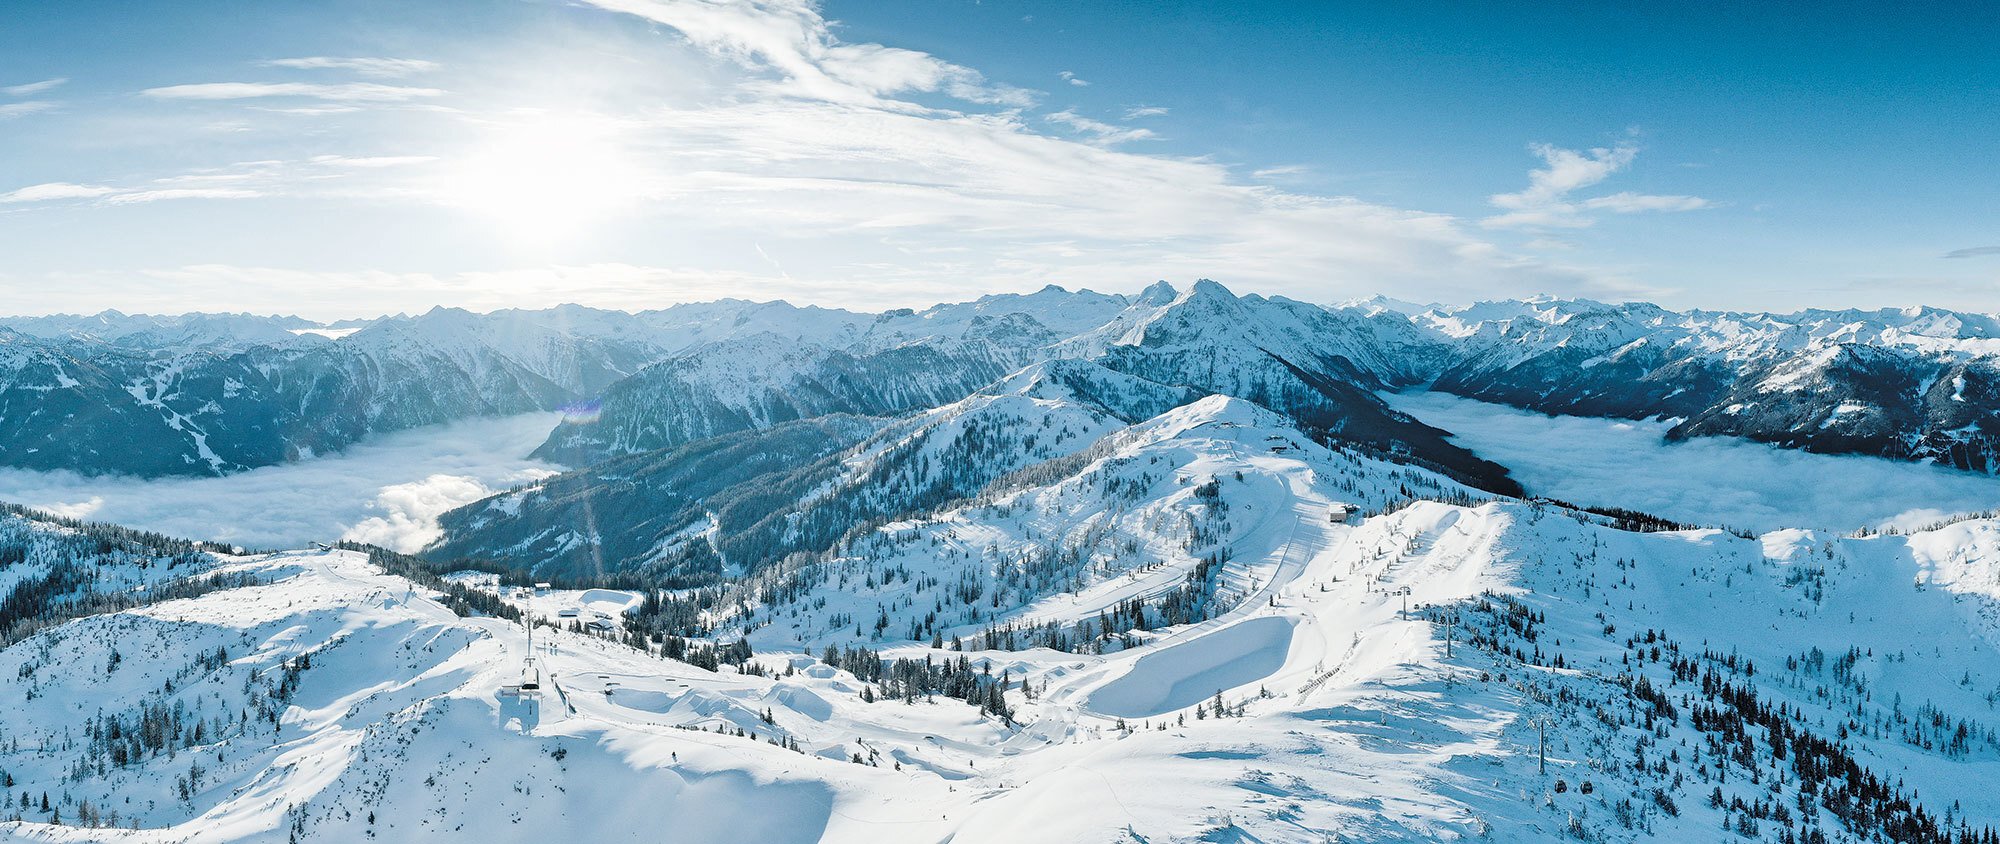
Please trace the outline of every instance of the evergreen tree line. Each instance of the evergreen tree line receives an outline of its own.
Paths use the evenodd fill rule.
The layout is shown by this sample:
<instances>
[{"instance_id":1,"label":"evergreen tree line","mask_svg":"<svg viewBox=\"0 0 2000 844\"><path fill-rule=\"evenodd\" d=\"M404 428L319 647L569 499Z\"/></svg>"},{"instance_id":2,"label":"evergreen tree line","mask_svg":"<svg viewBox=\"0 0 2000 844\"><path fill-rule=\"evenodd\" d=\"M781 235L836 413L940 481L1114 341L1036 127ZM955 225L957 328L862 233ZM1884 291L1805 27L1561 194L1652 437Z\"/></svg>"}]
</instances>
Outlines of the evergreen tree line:
<instances>
[{"instance_id":1,"label":"evergreen tree line","mask_svg":"<svg viewBox=\"0 0 2000 844\"><path fill-rule=\"evenodd\" d=\"M1114 607L1094 617L1071 622L1010 622L1004 625L990 625L968 639L952 637L952 650L1020 650L1044 648L1073 653L1100 653L1139 646L1139 639L1132 633L1199 622L1211 617L1215 609L1214 599L1215 576L1227 559L1226 552L1218 551L1200 559L1187 573L1182 584L1152 598L1138 595L1118 602ZM941 636L933 635L933 647L943 646Z\"/></svg>"},{"instance_id":2,"label":"evergreen tree line","mask_svg":"<svg viewBox=\"0 0 2000 844\"><path fill-rule=\"evenodd\" d=\"M907 703L940 695L957 699L978 707L982 714L992 715L1011 725L1014 711L1003 694L1013 684L1006 671L995 677L988 662L975 670L967 656L940 660L927 655L922 659L898 658L892 662L882 659L879 653L863 647L838 647L829 645L821 656L821 662L850 673L870 686L864 686L861 695L864 700L900 699Z\"/></svg>"},{"instance_id":3,"label":"evergreen tree line","mask_svg":"<svg viewBox=\"0 0 2000 844\"><path fill-rule=\"evenodd\" d=\"M440 602L460 617L486 616L518 621L522 619L522 612L495 593L446 580L433 568L433 564L421 558L396 552L370 544L342 540L334 546L341 549L366 553L370 563L386 573L401 577L444 594Z\"/></svg>"}]
</instances>

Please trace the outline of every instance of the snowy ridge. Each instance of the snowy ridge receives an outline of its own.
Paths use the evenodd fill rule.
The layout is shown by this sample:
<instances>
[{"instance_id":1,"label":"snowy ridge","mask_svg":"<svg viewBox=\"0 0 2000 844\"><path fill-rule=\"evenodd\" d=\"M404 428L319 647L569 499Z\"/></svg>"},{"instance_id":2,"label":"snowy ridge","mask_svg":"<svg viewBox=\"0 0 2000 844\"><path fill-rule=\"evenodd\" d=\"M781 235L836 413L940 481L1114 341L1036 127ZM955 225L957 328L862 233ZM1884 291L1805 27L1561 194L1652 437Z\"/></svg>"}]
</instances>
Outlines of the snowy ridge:
<instances>
[{"instance_id":1,"label":"snowy ridge","mask_svg":"<svg viewBox=\"0 0 2000 844\"><path fill-rule=\"evenodd\" d=\"M973 494L1000 475L1087 448L1106 434L1195 398L1191 392L1121 375L1081 361L1053 361L1024 368L951 404L869 427L835 424L853 436L829 438L820 418L739 432L611 462L477 504L446 518L447 537L430 552L433 557L486 556L548 573L570 566L562 561L588 549L594 570L625 570L667 564L680 576L759 567L791 552L820 552L858 525L920 514ZM599 529L606 522L614 530L650 537L646 545ZM683 467L706 466L698 479ZM646 515L627 521L616 514L642 512Z\"/></svg>"},{"instance_id":2,"label":"snowy ridge","mask_svg":"<svg viewBox=\"0 0 2000 844\"><path fill-rule=\"evenodd\" d=\"M16 385L0 436L0 465L148 476L229 472L335 451L366 433L487 415L570 407L573 419L554 433L541 455L573 466L826 413L905 414L950 403L1011 370L1049 360L1084 359L1152 381L1254 400L1293 416L1313 430L1421 458L1499 491L1510 490L1502 474L1366 395L1416 385L1550 413L1681 420L1672 437L1727 435L1824 452L1872 454L1990 472L2000 451L2000 318L1928 308L1765 314L1667 310L1654 305L1543 298L1428 308L1375 299L1329 307L1232 292L1206 279L1179 291L1163 282L1131 297L1058 288L875 314L730 299L631 314L572 306L475 314L453 308L323 326L294 318L219 314L10 318L0 379ZM84 448L55 434L58 420L103 433ZM147 391L137 404L119 392Z\"/></svg>"},{"instance_id":3,"label":"snowy ridge","mask_svg":"<svg viewBox=\"0 0 2000 844\"><path fill-rule=\"evenodd\" d=\"M1329 522L1334 506L1380 509L1416 489L1443 496L1467 496L1471 490L1420 471L1325 449L1273 413L1241 400L1212 395L1102 439L1096 446L1002 479L959 509L885 526L844 543L845 553L803 569L779 570L745 588L780 598L770 607L750 609L751 641L769 647L819 646L859 630L873 640L901 633L915 640L975 636L993 627L1038 626L1056 605L1080 619L1129 600L1185 602L1171 609L1149 608L1149 617L1194 617L1221 602L1238 601L1295 559L1272 551L1298 541L1303 522ZM941 613L941 592L982 597L952 613ZM1182 594L1191 574L1206 563L1214 565L1192 592ZM1246 490L1228 498L1257 500L1231 508L1222 492L1240 485ZM1050 633L1075 641L1066 630Z\"/></svg>"},{"instance_id":4,"label":"snowy ridge","mask_svg":"<svg viewBox=\"0 0 2000 844\"><path fill-rule=\"evenodd\" d=\"M197 570L243 578L229 588L50 625L0 651L0 704L23 714L0 751L18 819L3 828L29 840L279 841L292 837L515 840L545 836L684 841L958 841L1691 840L1725 828L1744 841L1811 833L1828 841L1927 840L2000 815L1987 783L1999 776L2000 524L1979 517L1908 534L1837 536L1790 529L1751 539L1716 530L1633 532L1561 507L1481 496L1439 474L1312 442L1287 417L1242 399L1209 395L1027 465L935 514L863 528L825 556L792 559L732 587L617 597L604 635L546 613L567 597L523 597L485 577L456 580L502 591L476 612L347 550L207 558ZM957 408L894 423L883 432L959 431L981 412L1042 424L1023 404L1060 415L1084 412L1056 377L1068 364L1015 373ZM548 684L532 699L510 694L531 651L506 602L545 614L534 657ZM663 611L705 600L697 631L661 636ZM948 684L919 694L896 678L925 664ZM819 459L869 467L864 446ZM505 495L482 506L497 518L518 505Z\"/></svg>"}]
</instances>

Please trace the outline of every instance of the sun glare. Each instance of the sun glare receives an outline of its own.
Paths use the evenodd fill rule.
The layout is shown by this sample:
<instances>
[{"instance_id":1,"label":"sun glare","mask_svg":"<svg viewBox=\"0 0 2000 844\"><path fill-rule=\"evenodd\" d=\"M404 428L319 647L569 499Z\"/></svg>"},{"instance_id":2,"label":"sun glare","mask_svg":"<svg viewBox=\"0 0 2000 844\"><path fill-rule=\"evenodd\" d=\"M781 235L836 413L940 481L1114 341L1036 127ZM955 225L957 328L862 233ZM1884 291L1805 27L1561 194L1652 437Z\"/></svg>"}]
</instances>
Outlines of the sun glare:
<instances>
[{"instance_id":1,"label":"sun glare","mask_svg":"<svg viewBox=\"0 0 2000 844\"><path fill-rule=\"evenodd\" d=\"M495 126L488 137L451 169L443 191L449 203L489 219L507 239L546 246L568 241L602 221L633 196L632 170L610 124L600 119L577 115L539 114L527 120Z\"/></svg>"}]
</instances>

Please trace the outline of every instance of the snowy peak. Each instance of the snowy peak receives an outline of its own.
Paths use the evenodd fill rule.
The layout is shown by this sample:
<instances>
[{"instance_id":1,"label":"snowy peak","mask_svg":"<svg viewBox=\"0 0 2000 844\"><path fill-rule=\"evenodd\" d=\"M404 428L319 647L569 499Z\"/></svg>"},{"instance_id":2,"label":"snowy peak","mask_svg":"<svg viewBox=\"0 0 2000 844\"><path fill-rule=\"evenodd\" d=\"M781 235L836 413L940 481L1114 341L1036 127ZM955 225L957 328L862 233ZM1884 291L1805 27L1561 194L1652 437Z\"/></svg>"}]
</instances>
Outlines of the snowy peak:
<instances>
[{"instance_id":1,"label":"snowy peak","mask_svg":"<svg viewBox=\"0 0 2000 844\"><path fill-rule=\"evenodd\" d=\"M1255 403L1225 395L1211 395L1168 411L1133 427L1134 437L1157 441L1185 436L1191 431L1205 427L1265 429L1290 432L1296 430L1288 419Z\"/></svg>"},{"instance_id":2,"label":"snowy peak","mask_svg":"<svg viewBox=\"0 0 2000 844\"><path fill-rule=\"evenodd\" d=\"M633 314L574 306L480 314L454 308L326 326L295 318L230 314L66 316L0 319L0 326L36 339L48 354L16 352L6 382L23 386L0 417L0 465L153 475L236 471L338 449L365 433L474 416L589 404L589 428L565 424L543 454L576 465L825 413L906 414L946 404L1027 365L1072 358L1177 389L1233 395L1268 405L1314 428L1490 476L1440 440L1371 405L1367 392L1418 385L1548 412L1692 420L1676 435L1728 434L1796 447L1930 460L1985 472L2000 466L1999 420L1982 387L2000 373L2000 319L1930 308L1803 311L1792 315L1667 310L1652 305L1544 297L1421 310L1381 298L1331 307L1235 292L1205 278L1179 291L1162 281L1131 297L1057 287L877 314L730 299ZM101 441L135 444L110 450L78 448L49 420L70 418ZM1120 418L1142 418L1160 407L1147 403Z\"/></svg>"},{"instance_id":3,"label":"snowy peak","mask_svg":"<svg viewBox=\"0 0 2000 844\"><path fill-rule=\"evenodd\" d=\"M944 304L936 305L916 315L923 319L945 323L951 323L977 316L998 317L1009 315L1025 316L1063 337L1074 335L1102 324L1130 304L1125 297L1099 293L1086 289L1073 291L1051 284L1031 294L997 294L985 296L968 303Z\"/></svg>"},{"instance_id":4,"label":"snowy peak","mask_svg":"<svg viewBox=\"0 0 2000 844\"><path fill-rule=\"evenodd\" d=\"M136 350L168 354L199 350L232 350L260 344L282 344L292 340L298 331L319 327L317 323L293 316L266 316L243 313L195 313L179 315L127 315L111 309L92 315L55 315L39 317L0 317L0 326L45 339L109 343Z\"/></svg>"},{"instance_id":5,"label":"snowy peak","mask_svg":"<svg viewBox=\"0 0 2000 844\"><path fill-rule=\"evenodd\" d=\"M1018 371L980 390L981 396L1020 395L1040 401L1070 403L1093 406L1129 423L1147 419L1196 399L1201 394L1185 387L1172 387L1111 370L1093 362L1071 359L1056 359L1035 364Z\"/></svg>"},{"instance_id":6,"label":"snowy peak","mask_svg":"<svg viewBox=\"0 0 2000 844\"><path fill-rule=\"evenodd\" d=\"M1387 313L1400 314L1406 317L1411 317L1440 309L1444 307L1436 303L1421 304L1377 294L1366 298L1349 300L1330 306L1334 310L1357 310L1370 317Z\"/></svg>"}]
</instances>

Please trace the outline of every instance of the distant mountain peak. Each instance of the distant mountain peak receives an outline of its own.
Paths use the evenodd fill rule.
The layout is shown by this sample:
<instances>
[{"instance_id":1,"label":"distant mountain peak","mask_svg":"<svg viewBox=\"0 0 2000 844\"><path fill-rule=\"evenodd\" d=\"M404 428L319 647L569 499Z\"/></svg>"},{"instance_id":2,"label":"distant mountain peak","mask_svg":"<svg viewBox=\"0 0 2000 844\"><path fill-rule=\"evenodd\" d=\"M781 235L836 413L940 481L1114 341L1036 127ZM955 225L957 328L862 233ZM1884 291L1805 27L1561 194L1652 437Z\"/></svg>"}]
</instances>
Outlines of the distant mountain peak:
<instances>
[{"instance_id":1,"label":"distant mountain peak","mask_svg":"<svg viewBox=\"0 0 2000 844\"><path fill-rule=\"evenodd\" d=\"M1162 280L1145 287L1135 298L1132 304L1147 306L1160 306L1170 303L1179 296L1179 292L1168 282Z\"/></svg>"}]
</instances>

